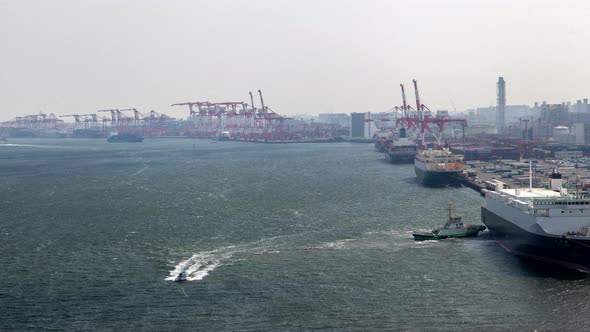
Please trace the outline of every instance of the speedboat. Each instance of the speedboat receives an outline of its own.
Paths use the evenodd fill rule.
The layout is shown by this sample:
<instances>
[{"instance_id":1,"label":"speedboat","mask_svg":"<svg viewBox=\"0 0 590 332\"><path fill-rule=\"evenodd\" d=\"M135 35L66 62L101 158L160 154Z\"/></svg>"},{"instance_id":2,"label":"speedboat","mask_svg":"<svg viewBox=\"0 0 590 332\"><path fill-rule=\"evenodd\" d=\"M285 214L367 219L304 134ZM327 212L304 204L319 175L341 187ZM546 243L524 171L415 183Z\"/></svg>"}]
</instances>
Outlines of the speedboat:
<instances>
[{"instance_id":1,"label":"speedboat","mask_svg":"<svg viewBox=\"0 0 590 332\"><path fill-rule=\"evenodd\" d=\"M174 281L177 282L182 282L187 280L187 275L185 271L182 271L175 277Z\"/></svg>"}]
</instances>

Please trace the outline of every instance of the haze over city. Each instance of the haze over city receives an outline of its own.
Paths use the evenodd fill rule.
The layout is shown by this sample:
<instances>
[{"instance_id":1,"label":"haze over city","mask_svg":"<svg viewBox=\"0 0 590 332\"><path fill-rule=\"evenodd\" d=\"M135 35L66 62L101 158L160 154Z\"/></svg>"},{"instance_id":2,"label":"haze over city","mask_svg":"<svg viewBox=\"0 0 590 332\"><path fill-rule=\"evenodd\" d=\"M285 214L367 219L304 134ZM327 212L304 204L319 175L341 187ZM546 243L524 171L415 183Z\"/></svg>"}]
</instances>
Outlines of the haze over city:
<instances>
[{"instance_id":1,"label":"haze over city","mask_svg":"<svg viewBox=\"0 0 590 332\"><path fill-rule=\"evenodd\" d=\"M590 35L590 1L520 0L82 0L0 0L0 203L0 331L406 331L589 331L590 263Z\"/></svg>"},{"instance_id":2,"label":"haze over city","mask_svg":"<svg viewBox=\"0 0 590 332\"><path fill-rule=\"evenodd\" d=\"M554 103L585 98L588 94L590 68L584 64L589 57L590 23L590 3L583 1L331 1L94 1L58 1L0 1L0 34L3 44L0 60L3 69L0 78L1 120L8 120L18 115L44 113L66 114L80 112L89 113L99 109L134 107L143 111L155 110L179 117L187 117L187 110L169 106L176 102L203 100L248 101L248 91L264 90L268 105L285 115L337 112L380 112L400 104L399 83L410 85L412 78L419 81L424 102L433 108L461 111L470 108L495 105L497 77L504 76L507 82L507 103L528 105L543 100Z\"/></svg>"}]
</instances>

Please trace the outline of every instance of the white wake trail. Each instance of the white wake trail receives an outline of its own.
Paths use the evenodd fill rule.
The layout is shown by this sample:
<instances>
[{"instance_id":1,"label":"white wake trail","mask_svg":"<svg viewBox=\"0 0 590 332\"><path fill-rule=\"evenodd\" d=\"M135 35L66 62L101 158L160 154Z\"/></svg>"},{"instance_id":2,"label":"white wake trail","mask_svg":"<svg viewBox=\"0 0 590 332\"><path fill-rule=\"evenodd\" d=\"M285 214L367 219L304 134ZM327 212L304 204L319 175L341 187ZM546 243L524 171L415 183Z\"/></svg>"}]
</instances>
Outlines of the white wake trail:
<instances>
[{"instance_id":1,"label":"white wake trail","mask_svg":"<svg viewBox=\"0 0 590 332\"><path fill-rule=\"evenodd\" d=\"M231 258L234 252L230 250L233 246L210 251L201 252L195 254L188 259L183 261L176 265L165 280L174 280L179 273L184 271L187 275L187 280L191 281L196 280L201 280L209 274L213 270L222 265L223 262Z\"/></svg>"}]
</instances>

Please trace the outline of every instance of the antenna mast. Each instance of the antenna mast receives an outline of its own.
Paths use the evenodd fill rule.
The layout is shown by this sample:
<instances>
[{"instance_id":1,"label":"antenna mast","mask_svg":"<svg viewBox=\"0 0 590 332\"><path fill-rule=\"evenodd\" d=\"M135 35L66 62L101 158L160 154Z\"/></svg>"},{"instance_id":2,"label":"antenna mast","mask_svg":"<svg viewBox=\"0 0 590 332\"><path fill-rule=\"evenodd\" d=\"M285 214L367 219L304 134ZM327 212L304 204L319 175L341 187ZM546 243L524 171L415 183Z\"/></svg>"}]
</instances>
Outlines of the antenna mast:
<instances>
[{"instance_id":1,"label":"antenna mast","mask_svg":"<svg viewBox=\"0 0 590 332\"><path fill-rule=\"evenodd\" d=\"M533 161L529 159L529 191L533 191Z\"/></svg>"},{"instance_id":2,"label":"antenna mast","mask_svg":"<svg viewBox=\"0 0 590 332\"><path fill-rule=\"evenodd\" d=\"M451 224L452 222L452 206L450 201L449 200L448 206L448 210L449 218L448 223Z\"/></svg>"}]
</instances>

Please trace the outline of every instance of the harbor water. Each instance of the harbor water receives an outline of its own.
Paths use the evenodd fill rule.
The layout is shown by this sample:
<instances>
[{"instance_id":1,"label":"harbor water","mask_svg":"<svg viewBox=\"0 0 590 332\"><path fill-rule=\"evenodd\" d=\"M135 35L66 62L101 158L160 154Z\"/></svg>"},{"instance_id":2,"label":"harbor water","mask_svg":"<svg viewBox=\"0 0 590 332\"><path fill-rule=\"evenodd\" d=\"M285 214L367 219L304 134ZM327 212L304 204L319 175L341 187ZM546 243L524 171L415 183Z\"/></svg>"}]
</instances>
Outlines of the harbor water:
<instances>
[{"instance_id":1,"label":"harbor water","mask_svg":"<svg viewBox=\"0 0 590 332\"><path fill-rule=\"evenodd\" d=\"M323 330L328 331L507 331L587 331L590 323L590 280L557 274L526 265L505 252L486 233L474 239L414 242L411 233L441 226L446 221L448 200L466 223L479 223L482 196L466 187L428 188L416 183L413 165L390 165L368 144L333 143L313 144L260 144L181 139L147 139L141 143L108 143L104 140L64 139L13 139L0 147L0 331L14 330L267 331ZM178 284L171 280L182 270L189 272L189 280Z\"/></svg>"}]
</instances>

